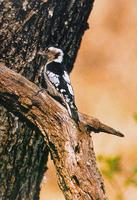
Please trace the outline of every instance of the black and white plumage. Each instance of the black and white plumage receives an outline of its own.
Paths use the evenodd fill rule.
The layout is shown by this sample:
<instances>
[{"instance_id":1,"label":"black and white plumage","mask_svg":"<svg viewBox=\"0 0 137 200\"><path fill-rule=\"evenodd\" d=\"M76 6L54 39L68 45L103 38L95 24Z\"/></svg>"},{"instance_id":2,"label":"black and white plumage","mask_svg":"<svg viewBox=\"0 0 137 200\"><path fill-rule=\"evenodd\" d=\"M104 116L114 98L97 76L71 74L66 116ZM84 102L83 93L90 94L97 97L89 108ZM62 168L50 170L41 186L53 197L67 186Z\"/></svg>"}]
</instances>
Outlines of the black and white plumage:
<instances>
[{"instance_id":1,"label":"black and white plumage","mask_svg":"<svg viewBox=\"0 0 137 200\"><path fill-rule=\"evenodd\" d=\"M76 105L75 104L74 94L73 89L71 85L70 79L66 69L63 63L63 58L64 54L62 50L58 48L53 47L49 47L46 54L48 60L44 68L44 77L47 87L47 91L54 97L59 97L62 99L62 103L67 109L69 114L75 121L77 124L79 121L79 119Z\"/></svg>"}]
</instances>

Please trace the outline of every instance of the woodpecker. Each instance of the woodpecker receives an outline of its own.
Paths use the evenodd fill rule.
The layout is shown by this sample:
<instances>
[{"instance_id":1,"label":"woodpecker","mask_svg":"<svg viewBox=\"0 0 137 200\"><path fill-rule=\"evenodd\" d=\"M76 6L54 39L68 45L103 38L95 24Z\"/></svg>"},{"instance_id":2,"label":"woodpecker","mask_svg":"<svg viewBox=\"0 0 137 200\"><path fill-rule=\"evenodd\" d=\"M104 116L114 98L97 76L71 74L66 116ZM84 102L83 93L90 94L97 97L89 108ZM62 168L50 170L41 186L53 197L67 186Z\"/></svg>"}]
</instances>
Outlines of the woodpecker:
<instances>
[{"instance_id":1,"label":"woodpecker","mask_svg":"<svg viewBox=\"0 0 137 200\"><path fill-rule=\"evenodd\" d=\"M64 54L62 50L58 48L53 47L49 47L46 52L47 60L47 62L43 70L44 81L46 84L47 90L50 95L57 100L64 106L67 108L69 114L74 121L78 124L79 120L79 118L77 108L75 104L75 101L74 94L69 75L64 64L63 65L63 60ZM61 97L61 102L60 100Z\"/></svg>"}]
</instances>

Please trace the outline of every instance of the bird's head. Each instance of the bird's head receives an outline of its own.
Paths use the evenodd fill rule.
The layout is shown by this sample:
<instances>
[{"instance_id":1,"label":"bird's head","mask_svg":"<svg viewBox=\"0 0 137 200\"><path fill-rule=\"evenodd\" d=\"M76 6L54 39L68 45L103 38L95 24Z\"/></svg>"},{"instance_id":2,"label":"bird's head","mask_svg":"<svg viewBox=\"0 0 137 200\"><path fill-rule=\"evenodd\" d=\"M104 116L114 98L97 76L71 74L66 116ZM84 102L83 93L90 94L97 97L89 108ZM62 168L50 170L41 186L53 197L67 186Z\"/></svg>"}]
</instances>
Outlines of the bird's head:
<instances>
[{"instance_id":1,"label":"bird's head","mask_svg":"<svg viewBox=\"0 0 137 200\"><path fill-rule=\"evenodd\" d=\"M47 62L49 63L54 61L55 62L62 63L64 54L62 50L58 48L54 47L50 47L46 50Z\"/></svg>"}]
</instances>

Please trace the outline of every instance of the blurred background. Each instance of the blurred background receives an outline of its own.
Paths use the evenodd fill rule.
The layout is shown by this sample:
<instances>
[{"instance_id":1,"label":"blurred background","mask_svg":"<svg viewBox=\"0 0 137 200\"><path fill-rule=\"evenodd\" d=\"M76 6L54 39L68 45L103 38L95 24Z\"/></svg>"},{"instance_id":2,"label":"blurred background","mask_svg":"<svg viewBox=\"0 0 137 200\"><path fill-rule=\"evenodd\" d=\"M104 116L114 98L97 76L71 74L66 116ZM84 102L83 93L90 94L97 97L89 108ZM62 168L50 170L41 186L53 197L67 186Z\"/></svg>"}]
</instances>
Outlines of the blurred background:
<instances>
[{"instance_id":1,"label":"blurred background","mask_svg":"<svg viewBox=\"0 0 137 200\"><path fill-rule=\"evenodd\" d=\"M96 117L105 123L119 130L125 134L125 138L118 138L118 137L105 134L93 134L94 147L97 157L98 165L104 177L107 195L110 200L137 200L137 119L137 0L128 1L130 0L95 0L94 7L90 16L89 21L90 28L84 35L75 65L74 69L71 75L72 82L75 92L77 106L80 111L89 115ZM65 200L57 184L56 174L51 160L48 165L49 169L46 173L41 186L41 196L40 200Z\"/></svg>"}]
</instances>

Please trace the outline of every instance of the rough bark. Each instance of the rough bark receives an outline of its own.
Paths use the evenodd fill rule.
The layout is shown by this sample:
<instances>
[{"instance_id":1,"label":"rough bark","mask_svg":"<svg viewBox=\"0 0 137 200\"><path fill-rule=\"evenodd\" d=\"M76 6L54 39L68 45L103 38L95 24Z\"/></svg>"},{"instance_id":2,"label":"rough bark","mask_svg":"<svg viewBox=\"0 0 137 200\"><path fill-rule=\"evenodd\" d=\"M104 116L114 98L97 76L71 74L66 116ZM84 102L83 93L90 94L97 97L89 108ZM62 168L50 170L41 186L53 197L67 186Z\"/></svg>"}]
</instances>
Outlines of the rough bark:
<instances>
[{"instance_id":1,"label":"rough bark","mask_svg":"<svg viewBox=\"0 0 137 200\"><path fill-rule=\"evenodd\" d=\"M28 90L23 89L25 86L22 81L22 88L16 86L11 93L7 90L7 97L5 92L1 90L0 103L0 159L0 200L39 199L40 182L47 167L48 154L50 149L59 177L59 183L67 199L105 199L102 179L96 167L95 157L91 140L88 135L81 133L67 114L65 110L46 94L36 94L37 87L28 82ZM38 0L32 1L23 0L19 1L11 0L3 0L0 5L1 10L0 23L1 27L0 48L1 53L0 58L6 65L35 83L40 86L39 77L39 71L46 61L43 57L38 54L39 51L43 51L48 46L57 46L63 49L65 53L65 63L69 72L71 71L79 48L83 33L88 28L87 20L93 4L92 0L59 0ZM104 129L105 125L98 123L95 124L91 119L91 123L88 127L88 131L93 130L97 132ZM109 133L119 133L109 127L106 126ZM11 85L1 85L1 89L3 88L12 89ZM26 100L26 94L29 89L31 98ZM53 107L57 109L59 114L55 114ZM81 172L81 167L85 166L85 170ZM41 133L44 133L46 144ZM20 80L16 84L20 84ZM36 119L39 115L40 119ZM44 95L41 101L39 100ZM82 160L84 154L85 158ZM24 99L22 95L25 95ZM33 94L35 97L33 100ZM93 122L94 126L91 126Z\"/></svg>"},{"instance_id":2,"label":"rough bark","mask_svg":"<svg viewBox=\"0 0 137 200\"><path fill-rule=\"evenodd\" d=\"M67 56L65 58L65 63L67 63L68 71L71 71L84 32L87 27L87 20L93 4L93 0L83 0L85 1L77 0L59 0L33 0L29 1L25 0L4 0L0 2L0 25L1 29L0 38L0 59L6 63L8 67L13 69L23 75L28 79L40 85L38 78L38 74L45 61L45 59L37 54L38 51L43 50L49 45L61 47ZM43 137L39 134L39 130L31 124L16 116L4 107L2 103L1 101L0 114L0 138L1 136L0 145L0 172L1 176L0 187L0 199L6 200L8 199L12 200L19 199L38 199L39 191L39 187L43 174L47 167L48 152L49 152L48 148L44 141Z\"/></svg>"},{"instance_id":3,"label":"rough bark","mask_svg":"<svg viewBox=\"0 0 137 200\"><path fill-rule=\"evenodd\" d=\"M34 126L38 127L40 131L44 136L45 140L49 147L52 158L57 171L60 188L61 188L67 200L73 199L75 200L79 199L80 200L98 199L102 200L106 199L105 195L104 184L101 176L96 166L96 161L92 141L90 136L89 138L89 132L94 130L96 132L102 131L107 132L114 134L114 132L119 136L123 136L122 134L107 126L101 123L96 119L92 118L92 119L84 115L80 114L80 118L83 129L80 129L69 116L65 108L51 98L45 91L41 91L37 86L20 75L5 67L6 66L0 66L0 95L2 103L17 116L22 119L30 121ZM90 130L84 129L87 126L90 127ZM13 107L9 109L9 103Z\"/></svg>"}]
</instances>

